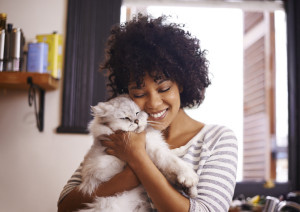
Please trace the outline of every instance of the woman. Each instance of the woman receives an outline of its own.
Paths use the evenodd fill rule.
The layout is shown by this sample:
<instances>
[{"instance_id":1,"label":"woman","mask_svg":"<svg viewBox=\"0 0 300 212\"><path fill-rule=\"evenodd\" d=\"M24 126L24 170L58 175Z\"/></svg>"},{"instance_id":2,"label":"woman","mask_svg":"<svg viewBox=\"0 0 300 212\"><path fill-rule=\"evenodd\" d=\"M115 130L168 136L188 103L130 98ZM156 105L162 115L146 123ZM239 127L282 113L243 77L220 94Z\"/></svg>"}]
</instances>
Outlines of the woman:
<instances>
[{"instance_id":1,"label":"woman","mask_svg":"<svg viewBox=\"0 0 300 212\"><path fill-rule=\"evenodd\" d=\"M205 57L205 52L200 50L199 41L188 33L181 29L179 25L167 22L167 18L163 16L153 20L147 16L139 15L131 21L123 25L113 28L107 44L107 57L101 69L109 69L109 86L112 91L113 97L123 93L128 93L138 106L149 114L149 120L156 122L154 128L162 131L169 146L176 155L192 165L195 171L199 175L198 192L197 198L191 199L184 192L170 184L149 158L145 150L145 133L129 133L129 141L125 145L123 141L124 133L117 133L109 137L110 141L102 141L103 145L107 147L106 152L127 162L127 167L120 173L107 182L100 185L92 196L83 196L75 187L81 182L79 167L62 192L58 205L59 211L71 211L84 207L84 203L92 202L95 196L110 196L123 191L132 189L142 183L151 200L154 210L170 212L181 211L228 211L234 190L235 184L237 161L237 141L232 131L223 126L211 125L206 125L191 118L184 112L183 108L189 108L200 105L204 98L204 93L210 82L208 78L208 62Z\"/></svg>"}]
</instances>

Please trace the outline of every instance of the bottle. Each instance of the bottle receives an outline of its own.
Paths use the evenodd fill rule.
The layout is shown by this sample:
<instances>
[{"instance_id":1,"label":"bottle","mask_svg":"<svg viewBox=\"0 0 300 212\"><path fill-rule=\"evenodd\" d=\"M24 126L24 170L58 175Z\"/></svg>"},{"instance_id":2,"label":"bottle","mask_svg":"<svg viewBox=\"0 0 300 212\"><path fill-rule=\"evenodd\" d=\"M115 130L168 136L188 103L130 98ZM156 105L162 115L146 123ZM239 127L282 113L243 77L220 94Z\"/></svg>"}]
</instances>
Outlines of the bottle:
<instances>
[{"instance_id":1,"label":"bottle","mask_svg":"<svg viewBox=\"0 0 300 212\"><path fill-rule=\"evenodd\" d=\"M5 32L5 38L4 55L4 70L6 71L10 71L12 70L12 66L11 49L11 38L13 25L11 24L7 24L7 28Z\"/></svg>"},{"instance_id":2,"label":"bottle","mask_svg":"<svg viewBox=\"0 0 300 212\"><path fill-rule=\"evenodd\" d=\"M1 73L4 69L4 55L5 39L5 29L1 29L3 30L0 30L0 71Z\"/></svg>"},{"instance_id":3,"label":"bottle","mask_svg":"<svg viewBox=\"0 0 300 212\"><path fill-rule=\"evenodd\" d=\"M22 32L20 28L14 28L12 32L11 42L12 46L11 51L12 67L12 71L20 71L21 59L21 52L23 52L22 43Z\"/></svg>"},{"instance_id":4,"label":"bottle","mask_svg":"<svg viewBox=\"0 0 300 212\"><path fill-rule=\"evenodd\" d=\"M4 29L5 31L6 26L7 14L5 13L0 13L0 31Z\"/></svg>"},{"instance_id":5,"label":"bottle","mask_svg":"<svg viewBox=\"0 0 300 212\"><path fill-rule=\"evenodd\" d=\"M1 73L4 69L4 55L5 39L5 35L6 21L7 17L6 13L0 13L0 71Z\"/></svg>"},{"instance_id":6,"label":"bottle","mask_svg":"<svg viewBox=\"0 0 300 212\"><path fill-rule=\"evenodd\" d=\"M25 46L26 42L24 34L22 30L21 31L21 40L20 55L20 71L26 71L26 61L27 51L26 53Z\"/></svg>"}]
</instances>

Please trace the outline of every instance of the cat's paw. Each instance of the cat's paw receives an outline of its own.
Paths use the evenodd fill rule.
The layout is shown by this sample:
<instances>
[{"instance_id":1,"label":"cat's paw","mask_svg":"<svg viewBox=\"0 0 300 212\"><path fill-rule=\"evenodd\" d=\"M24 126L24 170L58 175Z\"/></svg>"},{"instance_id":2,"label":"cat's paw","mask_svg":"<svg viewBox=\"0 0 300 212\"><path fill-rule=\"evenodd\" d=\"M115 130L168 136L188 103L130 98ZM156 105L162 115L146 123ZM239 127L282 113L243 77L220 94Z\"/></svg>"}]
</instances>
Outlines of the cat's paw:
<instances>
[{"instance_id":1,"label":"cat's paw","mask_svg":"<svg viewBox=\"0 0 300 212\"><path fill-rule=\"evenodd\" d=\"M191 170L192 171L182 172L177 177L178 183L184 186L185 187L189 188L194 186L197 185L198 181L199 181L199 177L195 172Z\"/></svg>"},{"instance_id":2,"label":"cat's paw","mask_svg":"<svg viewBox=\"0 0 300 212\"><path fill-rule=\"evenodd\" d=\"M190 197L196 197L197 195L197 185L199 180L199 176L192 170L188 169L190 170L185 170L185 171L180 173L177 177L177 180L180 185L185 188L186 191Z\"/></svg>"},{"instance_id":3,"label":"cat's paw","mask_svg":"<svg viewBox=\"0 0 300 212\"><path fill-rule=\"evenodd\" d=\"M197 197L198 193L197 186L196 185L189 188L188 189L186 193L192 198L193 198Z\"/></svg>"}]
</instances>

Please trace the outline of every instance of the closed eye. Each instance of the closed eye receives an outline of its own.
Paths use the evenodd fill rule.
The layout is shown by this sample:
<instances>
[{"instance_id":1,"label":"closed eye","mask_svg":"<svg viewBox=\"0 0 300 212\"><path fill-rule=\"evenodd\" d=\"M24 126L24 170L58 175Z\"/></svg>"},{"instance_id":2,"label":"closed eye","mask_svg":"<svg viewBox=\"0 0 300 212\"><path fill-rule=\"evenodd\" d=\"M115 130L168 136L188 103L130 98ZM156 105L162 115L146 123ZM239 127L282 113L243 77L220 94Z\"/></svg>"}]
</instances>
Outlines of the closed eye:
<instances>
[{"instance_id":1,"label":"closed eye","mask_svg":"<svg viewBox=\"0 0 300 212\"><path fill-rule=\"evenodd\" d=\"M145 96L145 94L140 94L138 95L134 94L133 97L136 98L141 98Z\"/></svg>"},{"instance_id":2,"label":"closed eye","mask_svg":"<svg viewBox=\"0 0 300 212\"><path fill-rule=\"evenodd\" d=\"M131 121L132 120L128 117L120 118L123 120L127 120Z\"/></svg>"},{"instance_id":3,"label":"closed eye","mask_svg":"<svg viewBox=\"0 0 300 212\"><path fill-rule=\"evenodd\" d=\"M165 89L162 89L158 92L164 93L162 92L166 92L171 89L170 88L170 87L169 87Z\"/></svg>"}]
</instances>

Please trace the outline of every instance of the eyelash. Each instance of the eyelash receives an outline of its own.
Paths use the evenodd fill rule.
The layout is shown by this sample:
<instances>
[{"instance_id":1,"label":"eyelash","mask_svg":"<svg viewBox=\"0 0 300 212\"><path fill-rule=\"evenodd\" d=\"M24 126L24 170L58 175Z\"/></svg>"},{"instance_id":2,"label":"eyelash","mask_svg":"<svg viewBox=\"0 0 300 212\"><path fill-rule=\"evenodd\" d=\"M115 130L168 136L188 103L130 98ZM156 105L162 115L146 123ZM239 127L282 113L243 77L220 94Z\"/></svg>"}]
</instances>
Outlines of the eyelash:
<instances>
[{"instance_id":1,"label":"eyelash","mask_svg":"<svg viewBox=\"0 0 300 212\"><path fill-rule=\"evenodd\" d=\"M159 89L159 93L163 93L169 91L171 87L168 87L168 88L160 90ZM145 94L141 94L143 95L134 95L134 98L141 98L145 96Z\"/></svg>"},{"instance_id":2,"label":"eyelash","mask_svg":"<svg viewBox=\"0 0 300 212\"><path fill-rule=\"evenodd\" d=\"M120 119L127 120L131 121L131 119L129 117L125 117Z\"/></svg>"},{"instance_id":3,"label":"eyelash","mask_svg":"<svg viewBox=\"0 0 300 212\"><path fill-rule=\"evenodd\" d=\"M141 98L145 95L144 94L142 95L135 95L132 97L137 98Z\"/></svg>"},{"instance_id":4,"label":"eyelash","mask_svg":"<svg viewBox=\"0 0 300 212\"><path fill-rule=\"evenodd\" d=\"M165 92L171 89L170 88L170 87L167 88L159 91L161 92Z\"/></svg>"}]
</instances>

